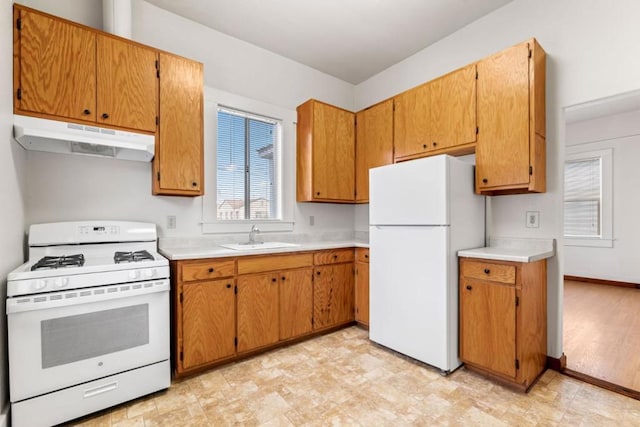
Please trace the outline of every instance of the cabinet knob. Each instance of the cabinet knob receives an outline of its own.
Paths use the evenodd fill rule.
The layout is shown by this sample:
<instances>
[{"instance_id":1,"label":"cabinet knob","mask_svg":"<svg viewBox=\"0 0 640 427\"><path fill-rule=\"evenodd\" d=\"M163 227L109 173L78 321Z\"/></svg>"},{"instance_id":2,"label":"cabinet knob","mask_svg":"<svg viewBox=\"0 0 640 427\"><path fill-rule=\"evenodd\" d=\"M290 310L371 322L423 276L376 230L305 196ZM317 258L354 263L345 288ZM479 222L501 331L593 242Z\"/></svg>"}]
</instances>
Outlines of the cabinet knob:
<instances>
[{"instance_id":1,"label":"cabinet knob","mask_svg":"<svg viewBox=\"0 0 640 427\"><path fill-rule=\"evenodd\" d=\"M276 278L272 278L272 282L276 282L277 279Z\"/></svg>"},{"instance_id":2,"label":"cabinet knob","mask_svg":"<svg viewBox=\"0 0 640 427\"><path fill-rule=\"evenodd\" d=\"M484 273L487 274L491 273L490 272L490 269L486 268L485 270L484 268Z\"/></svg>"},{"instance_id":3,"label":"cabinet knob","mask_svg":"<svg viewBox=\"0 0 640 427\"><path fill-rule=\"evenodd\" d=\"M208 271L210 273L212 273L216 270L213 268L209 268Z\"/></svg>"},{"instance_id":4,"label":"cabinet knob","mask_svg":"<svg viewBox=\"0 0 640 427\"><path fill-rule=\"evenodd\" d=\"M487 182L488 184L488 179L487 178L483 178L482 181L482 182L486 184Z\"/></svg>"},{"instance_id":5,"label":"cabinet knob","mask_svg":"<svg viewBox=\"0 0 640 427\"><path fill-rule=\"evenodd\" d=\"M423 144L423 149L425 149L429 146L427 144Z\"/></svg>"},{"instance_id":6,"label":"cabinet knob","mask_svg":"<svg viewBox=\"0 0 640 427\"><path fill-rule=\"evenodd\" d=\"M318 272L315 273L319 276L320 274L319 270Z\"/></svg>"},{"instance_id":7,"label":"cabinet knob","mask_svg":"<svg viewBox=\"0 0 640 427\"><path fill-rule=\"evenodd\" d=\"M231 288L231 284L227 284L226 287L227 289Z\"/></svg>"},{"instance_id":8,"label":"cabinet knob","mask_svg":"<svg viewBox=\"0 0 640 427\"><path fill-rule=\"evenodd\" d=\"M286 278L287 277L283 276L282 275L281 280L285 281L283 280L286 280Z\"/></svg>"},{"instance_id":9,"label":"cabinet knob","mask_svg":"<svg viewBox=\"0 0 640 427\"><path fill-rule=\"evenodd\" d=\"M320 192L317 192L316 195L319 196L320 196Z\"/></svg>"},{"instance_id":10,"label":"cabinet knob","mask_svg":"<svg viewBox=\"0 0 640 427\"><path fill-rule=\"evenodd\" d=\"M437 146L437 142L434 141L433 144L434 148L435 147Z\"/></svg>"},{"instance_id":11,"label":"cabinet knob","mask_svg":"<svg viewBox=\"0 0 640 427\"><path fill-rule=\"evenodd\" d=\"M104 119L108 119L109 118L109 114L107 113L103 113L101 117Z\"/></svg>"},{"instance_id":12,"label":"cabinet knob","mask_svg":"<svg viewBox=\"0 0 640 427\"><path fill-rule=\"evenodd\" d=\"M198 183L195 181L194 181L191 183L192 187L197 187Z\"/></svg>"},{"instance_id":13,"label":"cabinet knob","mask_svg":"<svg viewBox=\"0 0 640 427\"><path fill-rule=\"evenodd\" d=\"M468 290L472 290L472 286L470 285L466 285L466 289Z\"/></svg>"},{"instance_id":14,"label":"cabinet knob","mask_svg":"<svg viewBox=\"0 0 640 427\"><path fill-rule=\"evenodd\" d=\"M367 259L370 257L368 256L370 255L366 254L365 253L364 258L368 258Z\"/></svg>"},{"instance_id":15,"label":"cabinet knob","mask_svg":"<svg viewBox=\"0 0 640 427\"><path fill-rule=\"evenodd\" d=\"M336 259L338 258L338 255L333 255L333 258Z\"/></svg>"},{"instance_id":16,"label":"cabinet knob","mask_svg":"<svg viewBox=\"0 0 640 427\"><path fill-rule=\"evenodd\" d=\"M84 109L83 112L84 115L90 115L91 113L92 112L88 109Z\"/></svg>"}]
</instances>

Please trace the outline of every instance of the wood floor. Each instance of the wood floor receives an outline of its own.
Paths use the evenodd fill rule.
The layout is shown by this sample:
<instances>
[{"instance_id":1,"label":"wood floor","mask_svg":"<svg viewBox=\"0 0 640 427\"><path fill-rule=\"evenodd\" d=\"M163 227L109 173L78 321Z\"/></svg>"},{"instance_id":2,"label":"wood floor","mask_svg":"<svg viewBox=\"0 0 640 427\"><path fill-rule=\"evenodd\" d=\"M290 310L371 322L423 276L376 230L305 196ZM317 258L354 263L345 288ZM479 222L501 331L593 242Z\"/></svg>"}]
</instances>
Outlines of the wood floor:
<instances>
[{"instance_id":1,"label":"wood floor","mask_svg":"<svg viewBox=\"0 0 640 427\"><path fill-rule=\"evenodd\" d=\"M640 391L640 290L635 289L564 280L564 334L563 345L567 360L567 368L632 390Z\"/></svg>"}]
</instances>

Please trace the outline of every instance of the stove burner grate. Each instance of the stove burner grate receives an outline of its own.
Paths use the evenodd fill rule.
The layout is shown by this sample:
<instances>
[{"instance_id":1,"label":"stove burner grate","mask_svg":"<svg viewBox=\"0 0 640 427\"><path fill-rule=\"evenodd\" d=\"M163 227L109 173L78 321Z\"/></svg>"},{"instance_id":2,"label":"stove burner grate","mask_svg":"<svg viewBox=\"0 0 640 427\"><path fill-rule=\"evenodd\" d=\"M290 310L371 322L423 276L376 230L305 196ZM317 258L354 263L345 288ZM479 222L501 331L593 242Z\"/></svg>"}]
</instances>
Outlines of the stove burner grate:
<instances>
[{"instance_id":1,"label":"stove burner grate","mask_svg":"<svg viewBox=\"0 0 640 427\"><path fill-rule=\"evenodd\" d=\"M83 266L85 262L84 254L74 254L76 255L65 256L67 255L59 256L46 256L42 258L36 263L31 267L31 271L43 269L55 269L59 268L68 267Z\"/></svg>"},{"instance_id":2,"label":"stove burner grate","mask_svg":"<svg viewBox=\"0 0 640 427\"><path fill-rule=\"evenodd\" d=\"M114 255L114 261L116 264L123 263L136 262L148 260L154 260L154 258L148 251L144 250L129 252L123 252L117 251Z\"/></svg>"}]
</instances>

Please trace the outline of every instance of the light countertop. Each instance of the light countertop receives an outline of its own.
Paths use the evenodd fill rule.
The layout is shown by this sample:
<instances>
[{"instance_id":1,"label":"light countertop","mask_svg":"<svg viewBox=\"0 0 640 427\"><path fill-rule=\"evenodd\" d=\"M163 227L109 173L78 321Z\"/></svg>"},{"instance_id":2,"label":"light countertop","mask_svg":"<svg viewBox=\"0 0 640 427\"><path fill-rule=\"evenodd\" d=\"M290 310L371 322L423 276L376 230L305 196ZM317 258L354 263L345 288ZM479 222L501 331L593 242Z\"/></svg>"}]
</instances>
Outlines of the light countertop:
<instances>
[{"instance_id":1,"label":"light countertop","mask_svg":"<svg viewBox=\"0 0 640 427\"><path fill-rule=\"evenodd\" d=\"M458 251L458 257L474 258L494 260L520 262L532 262L553 257L555 254L555 239L534 239L512 238L492 238L488 247L478 248Z\"/></svg>"},{"instance_id":2,"label":"light countertop","mask_svg":"<svg viewBox=\"0 0 640 427\"><path fill-rule=\"evenodd\" d=\"M210 258L233 257L256 255L263 255L281 253L290 253L306 251L356 247L369 248L368 242L351 240L349 241L326 241L304 242L297 243L300 246L267 249L247 250L234 250L219 246L204 246L182 247L160 247L159 252L170 260L180 260Z\"/></svg>"}]
</instances>

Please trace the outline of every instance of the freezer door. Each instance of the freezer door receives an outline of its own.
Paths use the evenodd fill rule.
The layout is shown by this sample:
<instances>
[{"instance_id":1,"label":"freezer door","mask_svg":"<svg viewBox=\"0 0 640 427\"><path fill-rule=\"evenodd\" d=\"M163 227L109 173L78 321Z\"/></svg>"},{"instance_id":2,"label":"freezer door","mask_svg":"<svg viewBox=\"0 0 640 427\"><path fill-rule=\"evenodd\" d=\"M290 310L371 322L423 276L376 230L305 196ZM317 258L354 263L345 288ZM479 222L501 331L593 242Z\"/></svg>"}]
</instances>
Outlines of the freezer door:
<instances>
[{"instance_id":1,"label":"freezer door","mask_svg":"<svg viewBox=\"0 0 640 427\"><path fill-rule=\"evenodd\" d=\"M448 156L443 155L414 160L386 166L370 169L370 225L449 225L448 185L447 173Z\"/></svg>"},{"instance_id":2,"label":"freezer door","mask_svg":"<svg viewBox=\"0 0 640 427\"><path fill-rule=\"evenodd\" d=\"M451 277L448 267L449 247L449 227L370 226L370 340L445 371L455 369L459 364L457 357L457 326L450 321L450 316L457 313L457 300L451 297L451 285L457 290L455 278Z\"/></svg>"}]
</instances>

